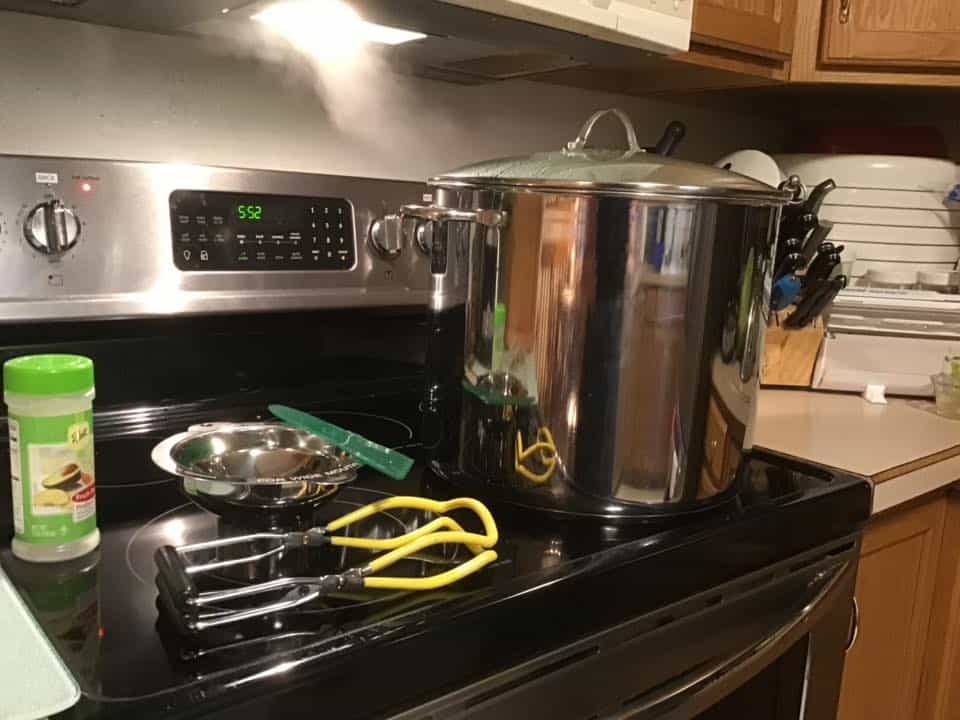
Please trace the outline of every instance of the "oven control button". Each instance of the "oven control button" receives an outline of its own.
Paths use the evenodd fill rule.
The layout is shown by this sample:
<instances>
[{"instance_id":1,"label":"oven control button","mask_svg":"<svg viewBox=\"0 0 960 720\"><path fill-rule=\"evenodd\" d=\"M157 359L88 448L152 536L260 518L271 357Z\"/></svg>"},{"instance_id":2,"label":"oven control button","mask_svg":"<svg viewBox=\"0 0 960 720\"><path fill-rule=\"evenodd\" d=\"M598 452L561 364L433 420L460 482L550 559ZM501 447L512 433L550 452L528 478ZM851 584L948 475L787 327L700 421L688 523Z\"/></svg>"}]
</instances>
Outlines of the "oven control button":
<instances>
[{"instance_id":1,"label":"oven control button","mask_svg":"<svg viewBox=\"0 0 960 720\"><path fill-rule=\"evenodd\" d=\"M402 224L400 216L395 214L390 214L374 220L369 229L369 242L377 253L386 258L396 258L403 252L403 239Z\"/></svg>"},{"instance_id":2,"label":"oven control button","mask_svg":"<svg viewBox=\"0 0 960 720\"><path fill-rule=\"evenodd\" d=\"M61 200L55 199L38 204L32 209L27 217L24 227L24 233L27 241L34 250L49 255L59 255L73 247L79 239L81 226L79 220L74 212L65 206Z\"/></svg>"}]
</instances>

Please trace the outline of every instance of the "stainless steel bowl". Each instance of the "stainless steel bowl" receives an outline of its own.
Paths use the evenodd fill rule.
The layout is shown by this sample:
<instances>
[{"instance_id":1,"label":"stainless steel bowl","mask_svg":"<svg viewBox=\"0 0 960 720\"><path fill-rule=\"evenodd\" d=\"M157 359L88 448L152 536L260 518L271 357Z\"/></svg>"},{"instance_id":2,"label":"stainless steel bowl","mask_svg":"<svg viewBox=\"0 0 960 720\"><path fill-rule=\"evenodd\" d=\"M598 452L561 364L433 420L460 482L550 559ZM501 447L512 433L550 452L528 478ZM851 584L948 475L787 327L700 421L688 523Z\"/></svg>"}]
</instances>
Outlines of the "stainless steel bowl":
<instances>
[{"instance_id":1,"label":"stainless steel bowl","mask_svg":"<svg viewBox=\"0 0 960 720\"><path fill-rule=\"evenodd\" d=\"M183 477L182 482L183 491L201 506L220 516L229 516L248 511L270 513L297 512L326 503L335 496L340 486L312 482L248 483L214 481Z\"/></svg>"},{"instance_id":2,"label":"stainless steel bowl","mask_svg":"<svg viewBox=\"0 0 960 720\"><path fill-rule=\"evenodd\" d=\"M322 482L326 484L343 484L354 480L359 466L349 455L318 436L279 424L219 424L207 429L191 432L171 446L169 454L180 475L197 479L260 484L295 482Z\"/></svg>"},{"instance_id":3,"label":"stainless steel bowl","mask_svg":"<svg viewBox=\"0 0 960 720\"><path fill-rule=\"evenodd\" d=\"M235 509L279 511L318 505L332 498L339 486L354 481L359 467L350 456L318 436L277 424L230 424L224 423L197 427L166 439L154 448L152 458L157 467L183 478L183 490L201 505L221 515Z\"/></svg>"}]
</instances>

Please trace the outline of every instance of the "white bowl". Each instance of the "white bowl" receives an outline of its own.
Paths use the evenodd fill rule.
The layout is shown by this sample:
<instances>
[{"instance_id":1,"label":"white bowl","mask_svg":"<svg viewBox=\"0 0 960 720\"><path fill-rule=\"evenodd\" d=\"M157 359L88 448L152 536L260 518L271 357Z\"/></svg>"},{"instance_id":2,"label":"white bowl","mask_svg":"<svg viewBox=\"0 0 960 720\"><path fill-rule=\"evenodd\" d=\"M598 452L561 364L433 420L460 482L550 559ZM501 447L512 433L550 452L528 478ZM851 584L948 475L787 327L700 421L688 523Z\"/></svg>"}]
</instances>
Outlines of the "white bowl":
<instances>
[{"instance_id":1,"label":"white bowl","mask_svg":"<svg viewBox=\"0 0 960 720\"><path fill-rule=\"evenodd\" d=\"M957 166L948 160L899 156L871 155L846 155L796 154L774 156L784 175L798 175L808 188L828 178L833 179L839 187L937 191L946 195L960 180Z\"/></svg>"},{"instance_id":2,"label":"white bowl","mask_svg":"<svg viewBox=\"0 0 960 720\"><path fill-rule=\"evenodd\" d=\"M738 151L725 156L713 164L717 167L727 167L731 171L751 178L772 186L777 187L781 180L781 174L779 166L771 156L758 150L747 149Z\"/></svg>"}]
</instances>

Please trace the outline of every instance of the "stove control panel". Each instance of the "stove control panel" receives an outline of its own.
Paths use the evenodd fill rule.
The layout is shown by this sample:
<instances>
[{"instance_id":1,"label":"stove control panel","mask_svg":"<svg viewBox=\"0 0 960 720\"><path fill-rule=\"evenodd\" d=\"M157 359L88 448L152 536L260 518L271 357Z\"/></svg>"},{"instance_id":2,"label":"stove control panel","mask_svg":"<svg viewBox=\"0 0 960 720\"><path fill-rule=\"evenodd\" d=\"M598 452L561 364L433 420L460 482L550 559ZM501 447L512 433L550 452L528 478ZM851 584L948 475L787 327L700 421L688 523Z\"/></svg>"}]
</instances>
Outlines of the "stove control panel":
<instances>
[{"instance_id":1,"label":"stove control panel","mask_svg":"<svg viewBox=\"0 0 960 720\"><path fill-rule=\"evenodd\" d=\"M354 212L350 202L343 198L223 192L177 189L170 194L173 262L180 271L285 271L343 271L353 269L357 262Z\"/></svg>"},{"instance_id":2,"label":"stove control panel","mask_svg":"<svg viewBox=\"0 0 960 720\"><path fill-rule=\"evenodd\" d=\"M429 188L418 182L338 175L195 165L10 155L0 154L0 324L83 319L122 319L227 313L250 313L330 309L404 307L420 312L451 308L463 304L466 291L466 246L460 246L451 270L433 267L428 249L441 246L414 222L400 223L395 214L403 205L433 202ZM466 227L453 231L467 237Z\"/></svg>"}]
</instances>

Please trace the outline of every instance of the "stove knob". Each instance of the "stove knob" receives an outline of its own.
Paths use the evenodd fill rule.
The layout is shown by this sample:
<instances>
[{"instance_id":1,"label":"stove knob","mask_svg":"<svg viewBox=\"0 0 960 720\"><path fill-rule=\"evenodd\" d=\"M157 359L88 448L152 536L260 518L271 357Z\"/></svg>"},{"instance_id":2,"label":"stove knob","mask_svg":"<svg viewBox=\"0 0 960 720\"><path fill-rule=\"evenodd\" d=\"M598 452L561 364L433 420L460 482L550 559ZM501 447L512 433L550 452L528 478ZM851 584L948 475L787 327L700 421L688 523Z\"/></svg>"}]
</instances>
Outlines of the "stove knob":
<instances>
[{"instance_id":1,"label":"stove knob","mask_svg":"<svg viewBox=\"0 0 960 720\"><path fill-rule=\"evenodd\" d=\"M26 240L36 251L49 255L58 255L67 251L77 243L80 233L80 223L75 213L64 205L61 200L55 199L41 203L32 209L26 220L24 228Z\"/></svg>"},{"instance_id":2,"label":"stove knob","mask_svg":"<svg viewBox=\"0 0 960 720\"><path fill-rule=\"evenodd\" d=\"M386 258L392 259L397 257L403 252L403 239L402 222L400 216L395 214L389 214L377 219L371 224L369 232L369 242L376 252Z\"/></svg>"}]
</instances>

